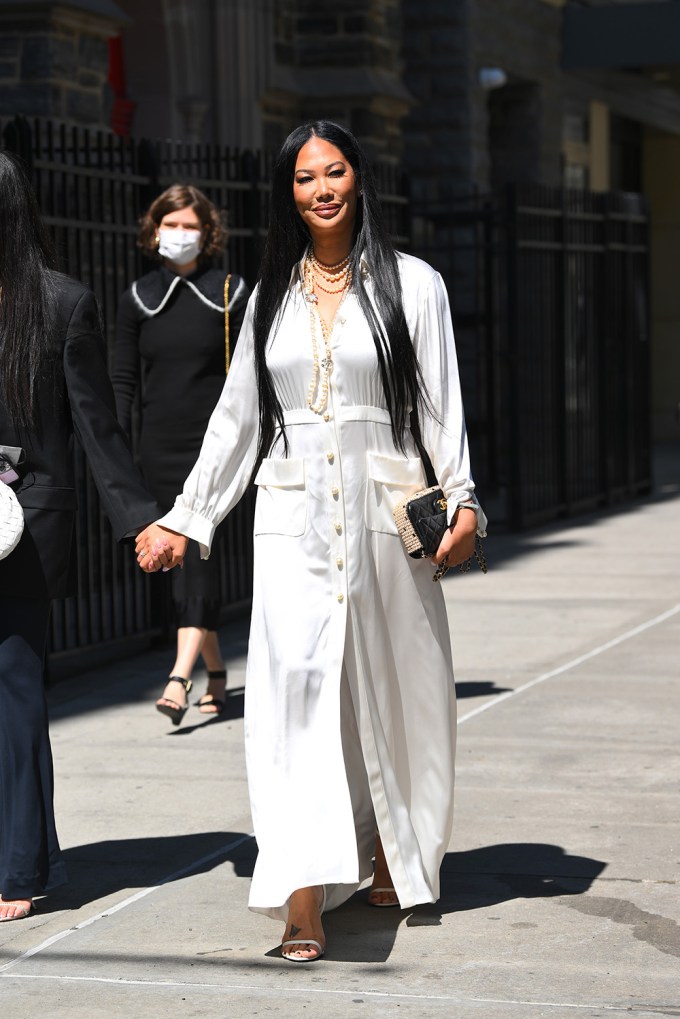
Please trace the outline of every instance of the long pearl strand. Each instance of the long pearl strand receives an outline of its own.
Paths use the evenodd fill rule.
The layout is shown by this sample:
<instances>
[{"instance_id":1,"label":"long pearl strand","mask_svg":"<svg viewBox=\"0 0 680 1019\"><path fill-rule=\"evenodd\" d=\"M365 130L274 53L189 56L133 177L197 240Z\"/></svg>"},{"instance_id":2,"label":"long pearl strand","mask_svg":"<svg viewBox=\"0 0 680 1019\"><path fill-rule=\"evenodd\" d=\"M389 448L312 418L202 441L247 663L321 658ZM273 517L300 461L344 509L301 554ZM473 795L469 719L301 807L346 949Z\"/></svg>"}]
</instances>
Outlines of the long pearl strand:
<instances>
[{"instance_id":1,"label":"long pearl strand","mask_svg":"<svg viewBox=\"0 0 680 1019\"><path fill-rule=\"evenodd\" d=\"M306 256L303 269L303 277L305 297L309 304L313 362L313 372L307 395L308 406L315 414L322 414L327 407L328 401L330 375L333 367L332 350L330 345L333 323L328 325L313 305L318 304L318 298L314 291L316 287L330 294L337 294L349 290L352 273L349 264L349 255L336 265L326 266L318 262L312 250ZM320 325L324 347L324 359L319 361L319 350L317 324ZM334 289L323 285L322 280L326 283L342 285Z\"/></svg>"}]
</instances>

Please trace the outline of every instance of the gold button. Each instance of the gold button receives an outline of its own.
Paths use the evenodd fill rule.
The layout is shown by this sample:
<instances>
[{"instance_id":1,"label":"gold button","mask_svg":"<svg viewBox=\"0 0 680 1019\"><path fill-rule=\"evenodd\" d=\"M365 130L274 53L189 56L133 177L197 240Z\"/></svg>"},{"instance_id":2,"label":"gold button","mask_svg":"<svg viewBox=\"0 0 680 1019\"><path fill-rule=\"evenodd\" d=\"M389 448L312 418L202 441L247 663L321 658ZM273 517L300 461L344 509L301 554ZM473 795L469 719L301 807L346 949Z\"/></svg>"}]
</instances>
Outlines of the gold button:
<instances>
[{"instance_id":1,"label":"gold button","mask_svg":"<svg viewBox=\"0 0 680 1019\"><path fill-rule=\"evenodd\" d=\"M335 456L334 458L334 454L332 451L328 451L326 455L327 455L327 459L330 465L334 462Z\"/></svg>"},{"instance_id":2,"label":"gold button","mask_svg":"<svg viewBox=\"0 0 680 1019\"><path fill-rule=\"evenodd\" d=\"M339 495L339 488L334 486L331 490L332 496L337 499Z\"/></svg>"},{"instance_id":3,"label":"gold button","mask_svg":"<svg viewBox=\"0 0 680 1019\"><path fill-rule=\"evenodd\" d=\"M344 599L344 595L342 594L338 594L337 599L339 603L343 603Z\"/></svg>"},{"instance_id":4,"label":"gold button","mask_svg":"<svg viewBox=\"0 0 680 1019\"><path fill-rule=\"evenodd\" d=\"M334 525L337 534L341 534L342 532L342 526L341 522L337 521L336 521Z\"/></svg>"},{"instance_id":5,"label":"gold button","mask_svg":"<svg viewBox=\"0 0 680 1019\"><path fill-rule=\"evenodd\" d=\"M342 569L344 564L342 558L338 557L336 560L336 563L339 569Z\"/></svg>"},{"instance_id":6,"label":"gold button","mask_svg":"<svg viewBox=\"0 0 680 1019\"><path fill-rule=\"evenodd\" d=\"M323 420L327 423L330 419L330 415L329 413L325 413L323 416Z\"/></svg>"}]
</instances>

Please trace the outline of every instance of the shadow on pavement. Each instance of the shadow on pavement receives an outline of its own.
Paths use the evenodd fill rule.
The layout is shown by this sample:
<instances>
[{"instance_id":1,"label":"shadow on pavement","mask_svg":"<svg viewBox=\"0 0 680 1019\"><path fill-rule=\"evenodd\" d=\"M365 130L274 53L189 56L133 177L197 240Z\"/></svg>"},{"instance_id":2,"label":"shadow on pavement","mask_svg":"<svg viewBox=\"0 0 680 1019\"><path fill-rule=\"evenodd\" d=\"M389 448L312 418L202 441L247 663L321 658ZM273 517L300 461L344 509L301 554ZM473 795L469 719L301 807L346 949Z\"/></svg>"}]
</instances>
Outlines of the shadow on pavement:
<instances>
[{"instance_id":1,"label":"shadow on pavement","mask_svg":"<svg viewBox=\"0 0 680 1019\"><path fill-rule=\"evenodd\" d=\"M491 907L513 899L583 895L607 865L603 861L566 853L560 846L538 843L510 843L487 846L463 852L447 854L442 865L440 902L408 910L371 908L367 903L367 889L359 891L341 907L324 916L329 962L386 963L391 955L399 926L439 926L443 915ZM255 841L243 832L209 832L176 836L113 840L74 847L64 852L71 884L52 892L38 907L43 914L68 909L72 910L119 892L162 884L190 874L206 873L228 859L238 877L251 878L257 850ZM280 958L276 946L262 956L273 959ZM243 840L231 850L226 847Z\"/></svg>"},{"instance_id":2,"label":"shadow on pavement","mask_svg":"<svg viewBox=\"0 0 680 1019\"><path fill-rule=\"evenodd\" d=\"M180 728L175 727L168 734L174 737L185 736L203 728L207 725L215 725L225 722L230 722L244 717L244 699L245 693L244 686L227 690L223 711L219 715L205 714L193 710L186 717L194 720L194 724L182 724Z\"/></svg>"},{"instance_id":3,"label":"shadow on pavement","mask_svg":"<svg viewBox=\"0 0 680 1019\"><path fill-rule=\"evenodd\" d=\"M568 854L560 846L538 843L496 844L464 852L446 854L441 871L441 897L438 903L416 907L410 911L371 908L366 904L367 890L360 891L341 907L324 917L324 926L329 942L328 961L383 963L389 959L399 926L405 921L407 926L439 926L445 914L490 907L514 899L582 895L607 866L604 862L586 857Z\"/></svg>"},{"instance_id":4,"label":"shadow on pavement","mask_svg":"<svg viewBox=\"0 0 680 1019\"><path fill-rule=\"evenodd\" d=\"M493 695L499 695L508 692L513 688L498 686L492 681L465 681L463 682L456 682L456 694L458 699L492 696Z\"/></svg>"},{"instance_id":5,"label":"shadow on pavement","mask_svg":"<svg viewBox=\"0 0 680 1019\"><path fill-rule=\"evenodd\" d=\"M221 831L169 836L109 840L68 848L63 853L68 872L69 884L51 891L40 907L41 913L77 908L119 892L155 886L193 874L206 873L226 861L231 861L236 876L250 878L252 874L257 850L254 839L247 833ZM226 848L241 840L240 844L231 849Z\"/></svg>"},{"instance_id":6,"label":"shadow on pavement","mask_svg":"<svg viewBox=\"0 0 680 1019\"><path fill-rule=\"evenodd\" d=\"M566 853L560 846L540 843L511 843L494 845L457 853L450 853L445 856L441 873L441 898L435 909L442 914L467 910L484 908L517 898L533 898L583 894L608 865L604 861Z\"/></svg>"}]
</instances>

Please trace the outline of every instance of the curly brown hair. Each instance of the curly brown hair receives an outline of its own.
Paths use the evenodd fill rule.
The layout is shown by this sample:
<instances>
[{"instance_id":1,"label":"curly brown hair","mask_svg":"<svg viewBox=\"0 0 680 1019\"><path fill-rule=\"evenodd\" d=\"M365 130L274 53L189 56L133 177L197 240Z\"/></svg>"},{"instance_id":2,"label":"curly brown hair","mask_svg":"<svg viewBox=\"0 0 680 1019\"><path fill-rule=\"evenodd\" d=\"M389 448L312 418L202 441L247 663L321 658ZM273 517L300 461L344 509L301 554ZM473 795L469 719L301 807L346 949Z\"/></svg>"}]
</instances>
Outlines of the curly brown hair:
<instances>
[{"instance_id":1,"label":"curly brown hair","mask_svg":"<svg viewBox=\"0 0 680 1019\"><path fill-rule=\"evenodd\" d=\"M221 213L207 196L197 188L191 185L177 183L172 185L154 200L139 222L137 245L148 257L159 259L158 251L157 232L161 221L167 214L190 207L196 214L206 230L205 240L199 256L199 263L207 262L224 251L228 237Z\"/></svg>"}]
</instances>

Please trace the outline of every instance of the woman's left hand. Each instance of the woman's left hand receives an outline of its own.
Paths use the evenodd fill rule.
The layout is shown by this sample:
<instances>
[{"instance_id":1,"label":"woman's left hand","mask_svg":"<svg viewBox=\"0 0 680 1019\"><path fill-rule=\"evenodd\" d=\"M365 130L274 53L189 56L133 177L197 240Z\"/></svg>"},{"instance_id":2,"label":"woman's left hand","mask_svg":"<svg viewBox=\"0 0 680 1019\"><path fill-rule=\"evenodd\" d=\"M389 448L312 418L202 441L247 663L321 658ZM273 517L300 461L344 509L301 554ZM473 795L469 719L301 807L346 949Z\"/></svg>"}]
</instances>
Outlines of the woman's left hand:
<instances>
[{"instance_id":1,"label":"woman's left hand","mask_svg":"<svg viewBox=\"0 0 680 1019\"><path fill-rule=\"evenodd\" d=\"M469 559L474 553L477 528L477 515L475 511L467 507L461 507L457 511L452 524L445 533L434 559L435 564L439 564L447 557L447 563L449 567L457 566Z\"/></svg>"}]
</instances>

